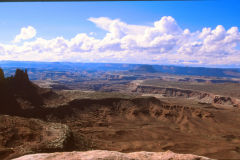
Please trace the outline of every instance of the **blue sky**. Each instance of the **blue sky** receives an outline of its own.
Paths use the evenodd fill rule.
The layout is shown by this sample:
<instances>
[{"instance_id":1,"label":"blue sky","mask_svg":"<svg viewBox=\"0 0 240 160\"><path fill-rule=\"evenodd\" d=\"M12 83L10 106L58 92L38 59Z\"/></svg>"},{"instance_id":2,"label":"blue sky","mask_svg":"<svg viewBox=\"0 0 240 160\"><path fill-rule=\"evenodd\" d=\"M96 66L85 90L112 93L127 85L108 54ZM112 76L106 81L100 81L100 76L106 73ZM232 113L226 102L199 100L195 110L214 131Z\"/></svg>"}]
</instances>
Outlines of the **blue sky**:
<instances>
[{"instance_id":1,"label":"blue sky","mask_svg":"<svg viewBox=\"0 0 240 160\"><path fill-rule=\"evenodd\" d=\"M191 33L201 32L203 28L210 27L213 31L218 25L222 25L226 31L233 27L239 27L240 23L239 19L240 15L240 2L237 0L222 0L200 1L166 1L122 2L118 1L114 2L36 2L0 3L0 43L3 45L15 45L20 46L27 40L25 39L18 44L11 44L16 35L20 34L20 29L31 25L36 31L36 35L30 40L33 41L39 38L47 40L53 39L57 37L62 37L67 40L74 38L78 33L85 33L89 35L93 31L92 37L99 39L104 39L109 30L95 25L101 22L95 22L89 21L90 17L96 18L103 17L113 20L117 19L129 25L154 27L154 22L161 20L162 17L167 16L173 17L177 24L182 30L189 29ZM8 55L7 58L2 56L4 59L15 58ZM226 54L226 49L219 54ZM211 65L203 62L201 65ZM49 61L61 60L57 58ZM191 61L199 61L196 59L190 60ZM239 45L237 44L236 48L238 49ZM80 57L78 61L82 61ZM8 53L11 51L4 51ZM125 60L130 62L132 60ZM171 63L178 63L172 61ZM155 63L157 60L153 60ZM183 62L180 59L179 62ZM164 60L158 62L160 63Z\"/></svg>"},{"instance_id":2,"label":"blue sky","mask_svg":"<svg viewBox=\"0 0 240 160\"><path fill-rule=\"evenodd\" d=\"M53 38L57 36L63 36L67 38L70 38L81 32L87 33L92 32L98 32L102 37L105 32L95 27L95 25L86 20L90 17L108 17L113 19L118 18L129 24L151 25L154 21L158 20L163 16L170 16L174 17L180 26L184 28L189 28L191 31L200 30L204 27L211 27L213 28L220 24L227 28L234 26L240 26L240 0L221 0L203 1L199 1L157 1L149 2L145 1L133 2L123 2L119 1L113 2L36 2L0 3L0 41L3 42L11 41L14 36L19 32L19 28L28 25L34 26L38 31L38 35L44 38Z\"/></svg>"}]
</instances>

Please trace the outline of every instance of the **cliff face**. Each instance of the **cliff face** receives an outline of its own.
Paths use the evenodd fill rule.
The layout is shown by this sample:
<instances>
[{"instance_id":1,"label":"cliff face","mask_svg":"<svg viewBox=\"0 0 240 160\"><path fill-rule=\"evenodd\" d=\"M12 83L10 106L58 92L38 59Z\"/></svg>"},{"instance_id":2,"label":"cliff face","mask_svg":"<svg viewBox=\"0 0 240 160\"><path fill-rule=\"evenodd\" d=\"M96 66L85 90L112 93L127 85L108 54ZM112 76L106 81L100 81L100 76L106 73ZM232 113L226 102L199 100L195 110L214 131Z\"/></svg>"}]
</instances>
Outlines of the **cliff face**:
<instances>
[{"instance_id":1,"label":"cliff face","mask_svg":"<svg viewBox=\"0 0 240 160\"><path fill-rule=\"evenodd\" d=\"M235 98L222 96L204 92L199 91L182 89L176 88L169 88L150 86L145 86L140 85L136 86L132 91L134 92L156 94L160 94L166 97L177 97L190 98L194 98L200 101L201 102L219 104L232 105L236 107L240 107L240 102L239 100Z\"/></svg>"},{"instance_id":2,"label":"cliff face","mask_svg":"<svg viewBox=\"0 0 240 160\"><path fill-rule=\"evenodd\" d=\"M27 70L23 71L19 69L17 69L14 76L9 77L5 78L3 72L0 71L0 114L20 115L23 111L25 109L40 107L44 105L44 99L48 98L50 95L45 94L50 91L47 91L39 87L31 82L28 77ZM48 97L44 97L44 95L48 95L46 96Z\"/></svg>"}]
</instances>

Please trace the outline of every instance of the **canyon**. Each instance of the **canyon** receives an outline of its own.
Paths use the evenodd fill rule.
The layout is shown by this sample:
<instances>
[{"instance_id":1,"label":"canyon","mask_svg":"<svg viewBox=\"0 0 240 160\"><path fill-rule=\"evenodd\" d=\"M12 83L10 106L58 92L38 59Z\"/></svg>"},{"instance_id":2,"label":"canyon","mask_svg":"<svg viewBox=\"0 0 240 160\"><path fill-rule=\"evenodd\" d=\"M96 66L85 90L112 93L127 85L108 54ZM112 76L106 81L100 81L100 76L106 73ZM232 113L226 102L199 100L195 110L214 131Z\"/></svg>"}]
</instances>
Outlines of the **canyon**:
<instances>
[{"instance_id":1,"label":"canyon","mask_svg":"<svg viewBox=\"0 0 240 160\"><path fill-rule=\"evenodd\" d=\"M238 96L232 96L235 91L228 94L216 94L214 89L210 92L193 88L192 89L186 88L186 84L175 80L171 81L153 79L157 82L161 82L161 86L157 83L149 85L147 81L143 80L130 80L119 87L115 82L111 90L107 90L111 87L111 81L109 81L107 89L103 87L87 89L56 89L49 87L42 87L30 80L27 71L17 70L14 76L0 79L0 93L1 97L0 106L0 158L6 160L15 158L24 159L38 158L39 159L51 159L51 157L65 157L72 158L85 156L86 158L94 154L96 159L100 157L107 159L143 159L144 156L147 159L189 159L189 155L193 159L240 159L240 130L239 126L240 118L240 113ZM200 85L202 89L207 85L213 85L200 82L193 86ZM100 81L95 81L95 83L103 83ZM188 81L187 84L193 83Z\"/></svg>"}]
</instances>

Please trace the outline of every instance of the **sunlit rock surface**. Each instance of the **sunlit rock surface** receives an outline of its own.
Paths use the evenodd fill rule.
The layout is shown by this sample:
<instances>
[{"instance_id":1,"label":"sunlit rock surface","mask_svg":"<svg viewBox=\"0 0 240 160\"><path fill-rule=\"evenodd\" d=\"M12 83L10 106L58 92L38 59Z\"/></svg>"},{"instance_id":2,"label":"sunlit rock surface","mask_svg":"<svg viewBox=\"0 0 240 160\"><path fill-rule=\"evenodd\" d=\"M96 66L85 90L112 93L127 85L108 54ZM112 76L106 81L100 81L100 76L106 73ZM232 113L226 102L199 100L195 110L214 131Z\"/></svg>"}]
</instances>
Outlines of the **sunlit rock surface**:
<instances>
[{"instance_id":1,"label":"sunlit rock surface","mask_svg":"<svg viewBox=\"0 0 240 160\"><path fill-rule=\"evenodd\" d=\"M15 160L66 160L209 160L211 159L205 157L193 155L191 154L177 154L170 151L162 152L147 152L143 151L141 152L123 153L114 151L96 150L92 150L94 151L78 152L65 152L47 153L35 154L27 155L14 159Z\"/></svg>"}]
</instances>

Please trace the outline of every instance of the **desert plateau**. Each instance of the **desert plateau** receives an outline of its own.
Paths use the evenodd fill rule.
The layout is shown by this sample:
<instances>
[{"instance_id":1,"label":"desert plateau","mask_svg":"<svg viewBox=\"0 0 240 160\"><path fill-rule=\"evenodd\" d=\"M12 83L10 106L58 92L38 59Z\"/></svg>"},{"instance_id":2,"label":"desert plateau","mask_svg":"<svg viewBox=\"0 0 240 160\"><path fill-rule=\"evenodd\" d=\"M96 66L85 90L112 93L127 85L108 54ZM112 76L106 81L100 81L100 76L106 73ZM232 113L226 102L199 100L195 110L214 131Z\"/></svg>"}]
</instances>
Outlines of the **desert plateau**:
<instances>
[{"instance_id":1,"label":"desert plateau","mask_svg":"<svg viewBox=\"0 0 240 160\"><path fill-rule=\"evenodd\" d=\"M240 98L239 94L240 82L239 77L222 77L168 74L157 71L152 72L154 67L142 65L134 70L114 72L110 71L103 72L100 77L93 76L99 71L80 70L78 74L83 78L74 79L68 77L69 71L63 72L60 76L58 71L50 73L56 80L49 80L47 71L43 71L44 76L34 69L23 70L17 69L14 73L12 68L4 68L0 73L0 94L1 98L0 105L0 158L5 160L16 158L20 160L33 159L39 160L56 159L95 159L99 158L106 159L204 159L240 159ZM4 72L10 76L4 76Z\"/></svg>"}]
</instances>

